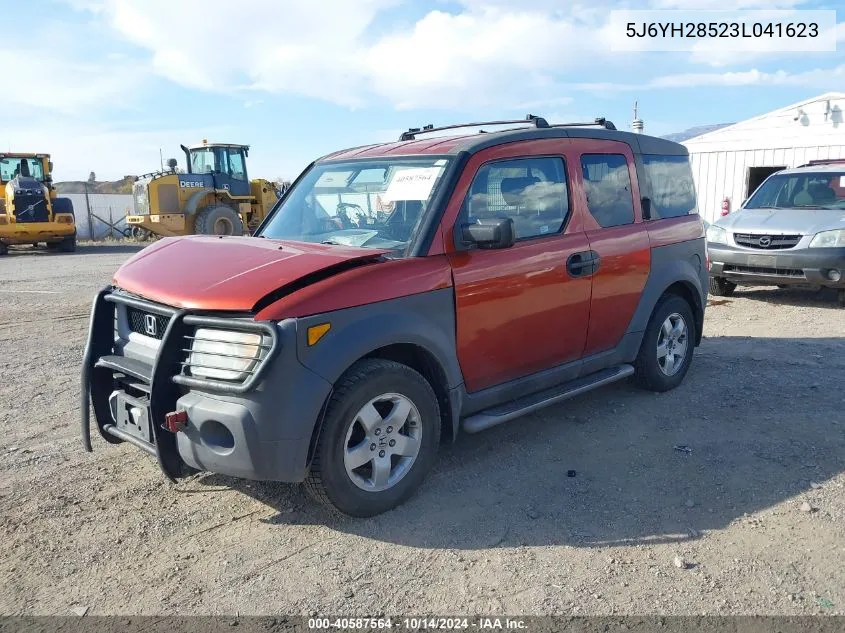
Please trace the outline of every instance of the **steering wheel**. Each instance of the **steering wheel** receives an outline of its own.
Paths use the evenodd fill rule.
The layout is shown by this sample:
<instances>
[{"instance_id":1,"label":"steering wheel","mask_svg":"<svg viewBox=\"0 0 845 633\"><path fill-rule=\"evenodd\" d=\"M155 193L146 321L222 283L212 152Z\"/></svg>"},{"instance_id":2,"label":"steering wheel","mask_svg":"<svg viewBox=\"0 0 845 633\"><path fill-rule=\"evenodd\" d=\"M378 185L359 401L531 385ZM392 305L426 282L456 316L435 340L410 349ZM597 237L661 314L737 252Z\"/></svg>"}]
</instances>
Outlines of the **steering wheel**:
<instances>
[{"instance_id":1,"label":"steering wheel","mask_svg":"<svg viewBox=\"0 0 845 633\"><path fill-rule=\"evenodd\" d=\"M339 202L337 206L337 217L340 218L343 223L345 228L362 228L371 220L370 216L360 205L353 203ZM354 210L357 217L356 221L350 220L348 210L350 209ZM363 224L360 220L364 220Z\"/></svg>"}]
</instances>

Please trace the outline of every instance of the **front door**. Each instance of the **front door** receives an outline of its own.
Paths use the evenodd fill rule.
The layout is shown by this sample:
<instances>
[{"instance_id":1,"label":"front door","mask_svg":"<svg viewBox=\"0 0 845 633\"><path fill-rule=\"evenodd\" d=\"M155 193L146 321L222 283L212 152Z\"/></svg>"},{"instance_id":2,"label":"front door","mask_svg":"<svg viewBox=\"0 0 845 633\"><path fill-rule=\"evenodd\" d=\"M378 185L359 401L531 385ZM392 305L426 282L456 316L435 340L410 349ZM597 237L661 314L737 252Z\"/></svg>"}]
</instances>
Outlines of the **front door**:
<instances>
[{"instance_id":1,"label":"front door","mask_svg":"<svg viewBox=\"0 0 845 633\"><path fill-rule=\"evenodd\" d=\"M570 264L589 251L589 243L578 218L573 218L568 173L570 169L561 150L568 141L563 139L508 144L479 152L469 162L455 192L462 201L452 200L445 217L454 216L455 223L443 226L460 226L477 218L511 217L514 222L517 241L513 247L497 250L465 249L456 237L446 248L452 267L456 299L457 352L468 392L474 392L581 358L586 338L591 288L590 271ZM541 156L536 155L541 148L550 152ZM453 229L452 236L461 234Z\"/></svg>"},{"instance_id":2,"label":"front door","mask_svg":"<svg viewBox=\"0 0 845 633\"><path fill-rule=\"evenodd\" d=\"M216 167L214 175L215 188L228 190L232 196L247 196L251 192L246 170L244 150L238 147L217 147L216 152Z\"/></svg>"}]
</instances>

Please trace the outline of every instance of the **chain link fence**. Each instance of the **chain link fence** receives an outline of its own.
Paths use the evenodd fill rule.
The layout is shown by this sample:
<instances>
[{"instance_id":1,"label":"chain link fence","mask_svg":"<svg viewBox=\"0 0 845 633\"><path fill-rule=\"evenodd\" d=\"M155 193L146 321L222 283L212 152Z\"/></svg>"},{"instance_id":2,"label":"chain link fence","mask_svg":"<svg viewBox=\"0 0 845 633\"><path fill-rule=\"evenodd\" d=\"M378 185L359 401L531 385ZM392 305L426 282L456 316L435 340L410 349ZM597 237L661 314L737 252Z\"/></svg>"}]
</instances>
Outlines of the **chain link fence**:
<instances>
[{"instance_id":1,"label":"chain link fence","mask_svg":"<svg viewBox=\"0 0 845 633\"><path fill-rule=\"evenodd\" d=\"M107 239L121 239L130 235L130 229L127 225L125 219L132 209L132 196L127 194L86 194L63 194L62 196L70 199L73 204L77 229L77 239L97 241Z\"/></svg>"}]
</instances>

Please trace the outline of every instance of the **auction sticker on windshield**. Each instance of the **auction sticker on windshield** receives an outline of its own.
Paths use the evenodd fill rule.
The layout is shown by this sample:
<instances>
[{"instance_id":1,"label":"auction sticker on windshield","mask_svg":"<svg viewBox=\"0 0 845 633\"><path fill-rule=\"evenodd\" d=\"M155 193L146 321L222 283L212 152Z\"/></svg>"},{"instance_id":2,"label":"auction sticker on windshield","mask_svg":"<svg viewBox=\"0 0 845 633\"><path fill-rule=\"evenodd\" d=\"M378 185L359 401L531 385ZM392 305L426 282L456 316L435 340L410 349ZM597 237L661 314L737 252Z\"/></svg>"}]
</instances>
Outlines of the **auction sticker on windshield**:
<instances>
[{"instance_id":1,"label":"auction sticker on windshield","mask_svg":"<svg viewBox=\"0 0 845 633\"><path fill-rule=\"evenodd\" d=\"M394 173L385 193L382 197L385 201L421 200L427 200L429 197L438 177L442 172L442 167L429 167L427 168L412 168L400 170Z\"/></svg>"}]
</instances>

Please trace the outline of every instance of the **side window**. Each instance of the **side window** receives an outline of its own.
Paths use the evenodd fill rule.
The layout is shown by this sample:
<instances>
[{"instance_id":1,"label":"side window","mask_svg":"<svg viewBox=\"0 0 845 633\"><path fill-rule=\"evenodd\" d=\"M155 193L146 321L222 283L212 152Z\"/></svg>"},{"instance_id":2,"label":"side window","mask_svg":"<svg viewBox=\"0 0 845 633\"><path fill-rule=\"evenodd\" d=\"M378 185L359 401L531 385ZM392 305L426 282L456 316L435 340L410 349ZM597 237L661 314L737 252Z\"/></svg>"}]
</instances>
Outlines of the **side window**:
<instances>
[{"instance_id":1,"label":"side window","mask_svg":"<svg viewBox=\"0 0 845 633\"><path fill-rule=\"evenodd\" d=\"M580 157L588 209L599 225L604 228L634 223L634 210L631 184L626 157L622 155L612 154L585 154Z\"/></svg>"},{"instance_id":2,"label":"side window","mask_svg":"<svg viewBox=\"0 0 845 633\"><path fill-rule=\"evenodd\" d=\"M517 240L558 233L564 225L569 212L569 200L565 165L562 158L541 157L535 158L502 160L484 165L476 174L464 204L464 215L469 223L479 219L509 217L513 219Z\"/></svg>"},{"instance_id":3,"label":"side window","mask_svg":"<svg viewBox=\"0 0 845 633\"><path fill-rule=\"evenodd\" d=\"M229 173L233 179L246 180L246 175L245 164L242 150L238 150L230 149L228 153L229 155Z\"/></svg>"},{"instance_id":4,"label":"side window","mask_svg":"<svg viewBox=\"0 0 845 633\"><path fill-rule=\"evenodd\" d=\"M691 170L687 156L642 155L645 170L645 174L650 186L651 210L651 219L659 219L683 216L696 212L696 203L695 188Z\"/></svg>"}]
</instances>

